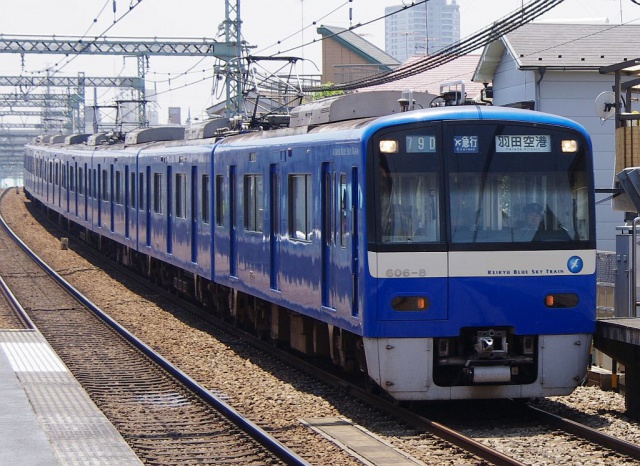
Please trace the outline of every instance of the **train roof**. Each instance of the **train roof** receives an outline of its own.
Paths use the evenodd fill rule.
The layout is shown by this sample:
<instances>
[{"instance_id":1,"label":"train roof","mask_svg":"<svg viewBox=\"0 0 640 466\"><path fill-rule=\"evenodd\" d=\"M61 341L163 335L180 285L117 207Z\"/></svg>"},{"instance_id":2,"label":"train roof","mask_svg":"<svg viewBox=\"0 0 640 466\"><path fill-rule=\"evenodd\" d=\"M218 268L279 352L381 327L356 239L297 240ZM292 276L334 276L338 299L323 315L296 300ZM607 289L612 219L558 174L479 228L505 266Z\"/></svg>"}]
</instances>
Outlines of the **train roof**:
<instances>
[{"instance_id":1,"label":"train roof","mask_svg":"<svg viewBox=\"0 0 640 466\"><path fill-rule=\"evenodd\" d=\"M576 122L561 116L523 109L482 105L450 105L429 107L437 97L431 94L416 92L379 91L355 93L327 98L305 104L293 110L291 114L291 125L285 128L265 130L230 130L230 119L218 118L201 122L186 129L180 126L161 126L134 130L123 136L117 133L99 133L91 135L84 134L68 136L60 135L39 137L33 143L51 146L64 145L70 148L95 151L105 149L128 152L132 150L179 147L201 145L256 145L268 138L276 145L276 138L284 138L282 144L294 142L296 138L306 139L312 135L316 140L349 139L361 139L384 127L422 121L471 120L496 119L566 126L586 134L586 130Z\"/></svg>"}]
</instances>

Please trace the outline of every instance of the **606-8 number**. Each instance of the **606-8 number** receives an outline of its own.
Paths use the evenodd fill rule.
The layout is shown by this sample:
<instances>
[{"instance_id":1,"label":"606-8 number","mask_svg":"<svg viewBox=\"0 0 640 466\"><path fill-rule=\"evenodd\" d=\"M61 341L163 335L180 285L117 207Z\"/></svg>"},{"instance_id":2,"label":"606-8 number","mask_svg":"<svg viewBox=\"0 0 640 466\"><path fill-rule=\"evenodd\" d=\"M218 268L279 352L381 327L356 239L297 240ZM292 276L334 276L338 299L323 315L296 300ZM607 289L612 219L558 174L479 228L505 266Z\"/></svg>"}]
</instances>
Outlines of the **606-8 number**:
<instances>
[{"instance_id":1,"label":"606-8 number","mask_svg":"<svg viewBox=\"0 0 640 466\"><path fill-rule=\"evenodd\" d=\"M424 269L415 270L405 269L387 269L385 273L386 277L390 278L415 277L426 277L426 270Z\"/></svg>"}]
</instances>

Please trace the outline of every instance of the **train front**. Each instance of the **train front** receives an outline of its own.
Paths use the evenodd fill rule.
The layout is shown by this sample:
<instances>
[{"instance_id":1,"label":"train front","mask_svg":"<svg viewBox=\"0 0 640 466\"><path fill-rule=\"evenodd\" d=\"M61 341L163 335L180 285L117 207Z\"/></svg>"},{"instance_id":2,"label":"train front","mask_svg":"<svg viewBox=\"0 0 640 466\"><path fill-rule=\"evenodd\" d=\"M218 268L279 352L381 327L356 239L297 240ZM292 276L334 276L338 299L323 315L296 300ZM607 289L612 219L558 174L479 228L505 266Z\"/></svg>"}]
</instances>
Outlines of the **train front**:
<instances>
[{"instance_id":1,"label":"train front","mask_svg":"<svg viewBox=\"0 0 640 466\"><path fill-rule=\"evenodd\" d=\"M467 108L428 110L411 117L396 116L379 125L367 145L367 215L368 239L366 299L368 303L364 324L364 344L369 375L397 400L487 398L522 398L568 394L583 380L589 360L591 340L595 327L595 232L593 170L590 141L583 129L571 121L540 113L494 108L471 107Z\"/></svg>"}]
</instances>

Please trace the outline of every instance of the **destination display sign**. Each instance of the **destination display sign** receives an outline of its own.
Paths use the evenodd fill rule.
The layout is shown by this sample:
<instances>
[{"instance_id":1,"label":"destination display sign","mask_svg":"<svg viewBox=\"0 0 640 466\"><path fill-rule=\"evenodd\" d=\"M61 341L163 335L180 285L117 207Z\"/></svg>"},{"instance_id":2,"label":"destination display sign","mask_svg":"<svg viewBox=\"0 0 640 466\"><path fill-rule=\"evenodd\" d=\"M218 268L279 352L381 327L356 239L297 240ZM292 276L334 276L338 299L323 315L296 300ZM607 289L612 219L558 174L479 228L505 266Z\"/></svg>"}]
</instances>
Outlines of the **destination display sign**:
<instances>
[{"instance_id":1,"label":"destination display sign","mask_svg":"<svg viewBox=\"0 0 640 466\"><path fill-rule=\"evenodd\" d=\"M529 152L551 152L551 139L550 135L500 135L495 137L496 153Z\"/></svg>"}]
</instances>

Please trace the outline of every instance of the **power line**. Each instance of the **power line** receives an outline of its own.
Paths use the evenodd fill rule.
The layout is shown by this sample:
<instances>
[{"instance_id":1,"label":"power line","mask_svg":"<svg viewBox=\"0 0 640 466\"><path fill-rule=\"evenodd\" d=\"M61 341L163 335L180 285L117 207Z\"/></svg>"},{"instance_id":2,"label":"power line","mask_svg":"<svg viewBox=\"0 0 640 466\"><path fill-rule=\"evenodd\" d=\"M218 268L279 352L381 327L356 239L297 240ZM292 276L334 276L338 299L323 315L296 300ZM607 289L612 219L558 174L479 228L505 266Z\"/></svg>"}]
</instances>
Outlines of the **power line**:
<instances>
[{"instance_id":1,"label":"power line","mask_svg":"<svg viewBox=\"0 0 640 466\"><path fill-rule=\"evenodd\" d=\"M431 0L420 0L422 1L415 2L410 5L403 5L403 8L373 19L363 23L359 23L354 26L351 26L343 31L330 35L322 37L319 41L315 39L309 42L300 45L277 53L271 56L275 56L290 52L297 49L302 47L311 45L340 35L353 30L369 25L393 15L406 10L426 3Z\"/></svg>"},{"instance_id":2,"label":"power line","mask_svg":"<svg viewBox=\"0 0 640 466\"><path fill-rule=\"evenodd\" d=\"M86 44L82 49L85 50L93 45L101 38L105 37L108 31L110 30L132 12L143 0L137 0L137 3L133 4L133 0L130 4L128 10L118 18L115 17L116 11L116 0L113 0L113 4L114 20L112 24L104 30L101 34L97 36L91 41ZM56 69L51 70L53 75L59 72L68 65L80 55L81 51L77 52L64 63L62 64ZM54 68L58 66L58 64L54 64ZM45 70L49 71L50 69Z\"/></svg>"},{"instance_id":3,"label":"power line","mask_svg":"<svg viewBox=\"0 0 640 466\"><path fill-rule=\"evenodd\" d=\"M326 18L342 8L352 2L352 0L348 0L330 12L321 17L310 24L282 39L277 41L277 42L266 47L255 53L260 54L271 48L279 45L283 42L297 35L302 33L306 30L317 25L318 22ZM294 50L310 44L303 44L289 50ZM281 52L276 53L280 54Z\"/></svg>"},{"instance_id":4,"label":"power line","mask_svg":"<svg viewBox=\"0 0 640 466\"><path fill-rule=\"evenodd\" d=\"M325 90L353 90L386 83L409 77L437 67L485 46L494 41L542 15L565 0L532 0L532 1L493 24L462 40L454 43L423 59L395 69L389 72L380 73L373 76L337 85L303 88L303 92L315 92Z\"/></svg>"}]
</instances>

